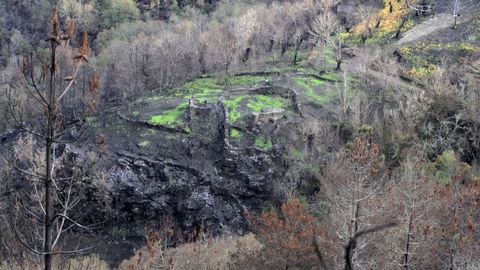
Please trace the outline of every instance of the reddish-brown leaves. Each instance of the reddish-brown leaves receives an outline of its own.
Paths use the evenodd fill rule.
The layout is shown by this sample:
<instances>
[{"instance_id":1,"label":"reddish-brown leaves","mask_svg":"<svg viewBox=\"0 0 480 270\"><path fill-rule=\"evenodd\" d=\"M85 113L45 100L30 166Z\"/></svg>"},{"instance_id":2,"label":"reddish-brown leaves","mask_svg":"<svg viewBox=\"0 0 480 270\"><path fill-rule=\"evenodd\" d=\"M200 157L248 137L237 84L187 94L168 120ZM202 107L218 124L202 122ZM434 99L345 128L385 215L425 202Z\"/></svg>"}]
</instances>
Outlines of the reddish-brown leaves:
<instances>
[{"instance_id":1,"label":"reddish-brown leaves","mask_svg":"<svg viewBox=\"0 0 480 270\"><path fill-rule=\"evenodd\" d=\"M75 21L72 17L69 22L69 26L68 37L70 39L74 36L75 26Z\"/></svg>"},{"instance_id":2,"label":"reddish-brown leaves","mask_svg":"<svg viewBox=\"0 0 480 270\"><path fill-rule=\"evenodd\" d=\"M315 248L313 240L315 236L320 232L319 227L314 216L305 209L305 205L297 198L291 198L282 205L280 209L280 213L272 209L263 213L258 217L248 217L259 237L265 244L267 254L277 256L285 260L287 264L293 265L315 257Z\"/></svg>"},{"instance_id":3,"label":"reddish-brown leaves","mask_svg":"<svg viewBox=\"0 0 480 270\"><path fill-rule=\"evenodd\" d=\"M86 31L84 31L81 46L80 44L79 51L79 52L81 54L74 58L81 59L86 62L88 62L88 57L90 52L89 41L88 35Z\"/></svg>"},{"instance_id":4,"label":"reddish-brown leaves","mask_svg":"<svg viewBox=\"0 0 480 270\"><path fill-rule=\"evenodd\" d=\"M57 9L54 9L53 20L53 37L57 37L59 28L59 20L58 13Z\"/></svg>"}]
</instances>

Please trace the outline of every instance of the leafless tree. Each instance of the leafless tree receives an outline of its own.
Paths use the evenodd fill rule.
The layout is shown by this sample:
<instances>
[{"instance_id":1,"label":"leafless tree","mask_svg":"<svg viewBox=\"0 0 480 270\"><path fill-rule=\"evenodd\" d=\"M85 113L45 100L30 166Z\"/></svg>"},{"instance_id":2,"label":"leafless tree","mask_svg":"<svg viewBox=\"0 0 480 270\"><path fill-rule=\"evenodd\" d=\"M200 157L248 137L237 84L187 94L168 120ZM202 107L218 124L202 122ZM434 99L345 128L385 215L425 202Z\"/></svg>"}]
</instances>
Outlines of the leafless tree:
<instances>
[{"instance_id":1,"label":"leafless tree","mask_svg":"<svg viewBox=\"0 0 480 270\"><path fill-rule=\"evenodd\" d=\"M56 9L53 14L51 35L49 39L50 47L48 65L42 65L36 61L34 57L25 57L21 67L25 80L19 84L28 88L29 98L25 104L16 103L13 93L9 92L9 108L10 118L19 129L32 136L29 143L23 143L24 147L29 145L31 152L24 149L17 149L12 156L8 158L10 168L22 175L21 179L27 180L28 192L17 194L16 199L12 204L13 209L10 223L17 240L30 252L43 258L43 269L50 270L53 266L53 259L55 255L77 253L81 249L63 250L59 248L62 235L73 228L88 229L87 227L77 222L71 214L71 210L80 202L74 188L75 184L82 176L82 171L72 167L68 169L57 159L58 145L68 139L75 139L74 131L78 131L85 121L79 109L73 107L68 117L65 109L75 87L81 70L88 61L90 50L86 31L78 50L73 50L70 44L75 32L75 21L71 19L65 32L61 31L58 14ZM93 76L88 84L90 92L98 92L99 87L98 76ZM18 107L29 108L31 113L25 118L24 110L18 113ZM43 147L43 151L36 151L35 140ZM96 106L96 100L91 100L88 105L92 108ZM63 172L69 171L66 176Z\"/></svg>"},{"instance_id":2,"label":"leafless tree","mask_svg":"<svg viewBox=\"0 0 480 270\"><path fill-rule=\"evenodd\" d=\"M365 4L360 3L357 9L357 15L362 23L362 42L365 43L365 42L371 35L371 24L374 23L377 27L380 22L378 18L375 18L375 17L377 10L372 6Z\"/></svg>"},{"instance_id":3,"label":"leafless tree","mask_svg":"<svg viewBox=\"0 0 480 270\"><path fill-rule=\"evenodd\" d=\"M222 67L223 71L228 74L231 67L234 64L238 54L237 47L237 38L234 33L234 23L231 18L228 22L223 25L217 27L213 29L206 33L206 37L209 59L212 66L218 66Z\"/></svg>"},{"instance_id":4,"label":"leafless tree","mask_svg":"<svg viewBox=\"0 0 480 270\"><path fill-rule=\"evenodd\" d=\"M352 145L349 150L345 151L342 156L343 163L332 164L327 171L324 181L325 194L329 194L330 209L332 213L331 218L333 234L338 236L337 245L339 249L336 254L344 253L345 269L352 269L357 265L361 265L363 261L358 257L364 252L368 241L360 237L363 235L373 233L384 228L390 227L394 224L381 219L383 208L378 203L378 197L382 190L384 183L384 174L382 173L381 162L379 158L379 150L377 145L369 142L367 139L357 139Z\"/></svg>"},{"instance_id":5,"label":"leafless tree","mask_svg":"<svg viewBox=\"0 0 480 270\"><path fill-rule=\"evenodd\" d=\"M333 51L334 57L336 64L335 70L340 70L343 62L342 46L343 44L342 39L339 35L342 29L342 27L336 15L333 11L333 7L339 2L336 0L329 0L325 1L321 1L317 4L318 14L312 21L310 27L310 32L313 36L317 38L318 42L322 45L325 66L327 63L327 51L330 47Z\"/></svg>"}]
</instances>

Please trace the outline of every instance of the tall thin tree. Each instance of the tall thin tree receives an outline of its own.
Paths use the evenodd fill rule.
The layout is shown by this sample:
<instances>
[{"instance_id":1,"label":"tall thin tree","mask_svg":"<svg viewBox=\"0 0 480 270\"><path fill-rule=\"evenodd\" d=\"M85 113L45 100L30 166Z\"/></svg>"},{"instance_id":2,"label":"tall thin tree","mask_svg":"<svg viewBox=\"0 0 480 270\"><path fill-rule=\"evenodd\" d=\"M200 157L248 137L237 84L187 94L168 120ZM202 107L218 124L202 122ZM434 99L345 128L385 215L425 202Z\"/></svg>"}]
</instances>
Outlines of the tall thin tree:
<instances>
[{"instance_id":1,"label":"tall thin tree","mask_svg":"<svg viewBox=\"0 0 480 270\"><path fill-rule=\"evenodd\" d=\"M38 141L44 141L43 146L44 150L38 152L44 155L44 163L40 164L33 162L31 166L22 166L14 155L10 160L10 165L30 182L29 188L34 191L33 196L14 199L19 208L25 210L27 220L33 220L35 224L40 224L42 233L22 233L19 229L22 225L18 220L17 216L11 219L12 227L18 241L27 249L34 254L42 257L43 269L49 270L53 269L53 259L55 255L76 253L82 251L75 249L67 251L63 251L58 248L61 237L64 232L75 227L83 229L89 229L75 220L70 214L71 209L77 205L79 201L74 189L75 181L79 179L79 172L72 170L71 175L67 177L57 177L60 166L55 159L57 154L56 147L74 129L80 129L85 120L85 115L79 119L74 111L71 116L67 118L63 105L67 103L67 96L74 97L73 92L77 75L84 64L88 63L88 56L90 52L88 41L88 34L84 31L81 43L77 50L73 49L70 44L74 36L75 21L71 18L65 31L60 31L58 11L53 11L51 36L49 38L49 62L46 66L34 61L40 57L29 56L24 58L21 69L24 76L23 84L31 101L26 105L35 112L25 117L22 113L18 113L18 107L28 107L23 105L16 104L13 96L9 92L9 112L15 126L34 137ZM89 83L90 96L98 99L99 78L95 73ZM97 101L93 98L89 104L91 108L96 107Z\"/></svg>"}]
</instances>

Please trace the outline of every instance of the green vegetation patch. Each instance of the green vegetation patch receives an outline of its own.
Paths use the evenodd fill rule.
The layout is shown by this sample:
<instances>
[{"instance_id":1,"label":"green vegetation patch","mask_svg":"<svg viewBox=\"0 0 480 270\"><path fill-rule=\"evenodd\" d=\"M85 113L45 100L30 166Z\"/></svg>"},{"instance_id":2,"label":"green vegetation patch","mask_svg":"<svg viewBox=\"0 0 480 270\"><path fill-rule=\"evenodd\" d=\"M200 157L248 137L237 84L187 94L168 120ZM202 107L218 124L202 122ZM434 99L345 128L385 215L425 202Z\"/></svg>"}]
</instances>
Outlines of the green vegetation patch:
<instances>
[{"instance_id":1,"label":"green vegetation patch","mask_svg":"<svg viewBox=\"0 0 480 270\"><path fill-rule=\"evenodd\" d=\"M404 46L400 48L400 51L410 69L408 70L407 74L414 79L419 79L427 77L434 73L437 70L441 60L440 56L443 52L448 51L452 53L471 54L480 53L480 46L474 43L464 42L437 42L425 41L423 42L419 42L413 45Z\"/></svg>"},{"instance_id":2,"label":"green vegetation patch","mask_svg":"<svg viewBox=\"0 0 480 270\"><path fill-rule=\"evenodd\" d=\"M233 123L234 122L241 118L241 115L238 109L242 100L248 96L241 95L226 100L225 103L227 110L228 108L229 114L229 122Z\"/></svg>"},{"instance_id":3,"label":"green vegetation patch","mask_svg":"<svg viewBox=\"0 0 480 270\"><path fill-rule=\"evenodd\" d=\"M266 80L271 80L271 78L267 76L257 76L246 75L242 76L230 76L219 80L220 83L225 86L237 86L248 85L252 85L264 82Z\"/></svg>"},{"instance_id":4,"label":"green vegetation patch","mask_svg":"<svg viewBox=\"0 0 480 270\"><path fill-rule=\"evenodd\" d=\"M214 78L200 78L185 84L185 88L188 92L189 94L193 94L197 96L200 95L209 95L213 93L219 93L223 91L223 87L221 85L217 84L217 80Z\"/></svg>"},{"instance_id":5,"label":"green vegetation patch","mask_svg":"<svg viewBox=\"0 0 480 270\"><path fill-rule=\"evenodd\" d=\"M273 148L273 144L271 139L270 138L266 138L262 136L258 136L255 141L255 145L263 149L264 150L269 150Z\"/></svg>"},{"instance_id":6,"label":"green vegetation patch","mask_svg":"<svg viewBox=\"0 0 480 270\"><path fill-rule=\"evenodd\" d=\"M233 128L230 131L230 136L233 138L239 138L243 136L242 132L237 129Z\"/></svg>"},{"instance_id":7,"label":"green vegetation patch","mask_svg":"<svg viewBox=\"0 0 480 270\"><path fill-rule=\"evenodd\" d=\"M181 118L182 115L184 115L185 111L188 106L188 102L179 105L173 109L167 110L162 113L163 114L152 116L149 122L156 125L161 125L168 126L172 127L181 125L183 124L183 120Z\"/></svg>"},{"instance_id":8,"label":"green vegetation patch","mask_svg":"<svg viewBox=\"0 0 480 270\"><path fill-rule=\"evenodd\" d=\"M133 111L132 114L133 117L138 117L140 114L140 112L138 111Z\"/></svg>"},{"instance_id":9,"label":"green vegetation patch","mask_svg":"<svg viewBox=\"0 0 480 270\"><path fill-rule=\"evenodd\" d=\"M177 93L176 96L183 96L186 98L191 98L192 96L196 98L201 102L215 98L221 93L223 92L224 87L229 86L233 86L252 85L260 83L271 78L264 76L255 76L246 75L242 76L230 76L222 78L202 78L186 83L184 87L187 93Z\"/></svg>"},{"instance_id":10,"label":"green vegetation patch","mask_svg":"<svg viewBox=\"0 0 480 270\"><path fill-rule=\"evenodd\" d=\"M318 104L323 106L328 102L330 102L339 98L341 94L339 90L343 87L339 82L341 78L341 73L327 73L323 76L331 80L336 80L337 82L333 84L330 83L325 87L319 90L317 86L321 86L325 84L325 81L319 80L315 78L309 77L296 77L295 80L296 84L302 88L305 92L306 96L312 101ZM354 92L350 84L347 85L346 93L347 97L352 96ZM352 76L347 76L347 81L355 81L356 79Z\"/></svg>"},{"instance_id":11,"label":"green vegetation patch","mask_svg":"<svg viewBox=\"0 0 480 270\"><path fill-rule=\"evenodd\" d=\"M146 140L143 141L138 144L139 147L145 148L143 147L148 147L151 143L150 141Z\"/></svg>"},{"instance_id":12,"label":"green vegetation patch","mask_svg":"<svg viewBox=\"0 0 480 270\"><path fill-rule=\"evenodd\" d=\"M225 105L229 112L229 122L233 123L239 120L243 116L240 110L242 106L246 106L246 108L254 112L260 112L267 109L277 109L284 108L288 104L287 100L281 97L262 95L238 95L240 96L231 97L225 101Z\"/></svg>"},{"instance_id":13,"label":"green vegetation patch","mask_svg":"<svg viewBox=\"0 0 480 270\"><path fill-rule=\"evenodd\" d=\"M255 112L260 112L266 109L279 109L285 106L286 102L287 101L283 98L279 97L275 97L263 95L256 95L251 97L248 101L247 106L250 109Z\"/></svg>"},{"instance_id":14,"label":"green vegetation patch","mask_svg":"<svg viewBox=\"0 0 480 270\"><path fill-rule=\"evenodd\" d=\"M306 91L306 95L312 100L317 103L321 105L324 105L328 100L326 95L320 95L315 91L314 87L317 86L324 84L324 81L321 81L317 79L308 78L304 77L296 77L295 79L296 83Z\"/></svg>"}]
</instances>

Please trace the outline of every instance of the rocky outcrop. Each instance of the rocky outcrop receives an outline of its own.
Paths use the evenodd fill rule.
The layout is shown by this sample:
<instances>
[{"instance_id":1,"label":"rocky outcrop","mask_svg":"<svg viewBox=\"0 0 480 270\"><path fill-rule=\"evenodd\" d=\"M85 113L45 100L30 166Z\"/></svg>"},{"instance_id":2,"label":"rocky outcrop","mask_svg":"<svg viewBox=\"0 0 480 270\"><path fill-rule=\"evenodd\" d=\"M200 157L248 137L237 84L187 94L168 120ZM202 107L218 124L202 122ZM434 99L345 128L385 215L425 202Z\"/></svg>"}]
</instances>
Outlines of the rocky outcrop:
<instances>
[{"instance_id":1,"label":"rocky outcrop","mask_svg":"<svg viewBox=\"0 0 480 270\"><path fill-rule=\"evenodd\" d=\"M113 201L112 206L117 222L129 222L137 220L148 220L165 216L173 216L186 235L201 226L206 227L211 233L219 233L227 229L240 234L247 230L247 224L244 218L244 209L256 210L272 197L272 181L281 170L277 169L271 157L266 152L248 151L238 151L226 148L223 152L209 160L199 161L187 160L183 162L157 159L143 156L126 151L117 151L118 159L108 175L108 179L111 185Z\"/></svg>"}]
</instances>

